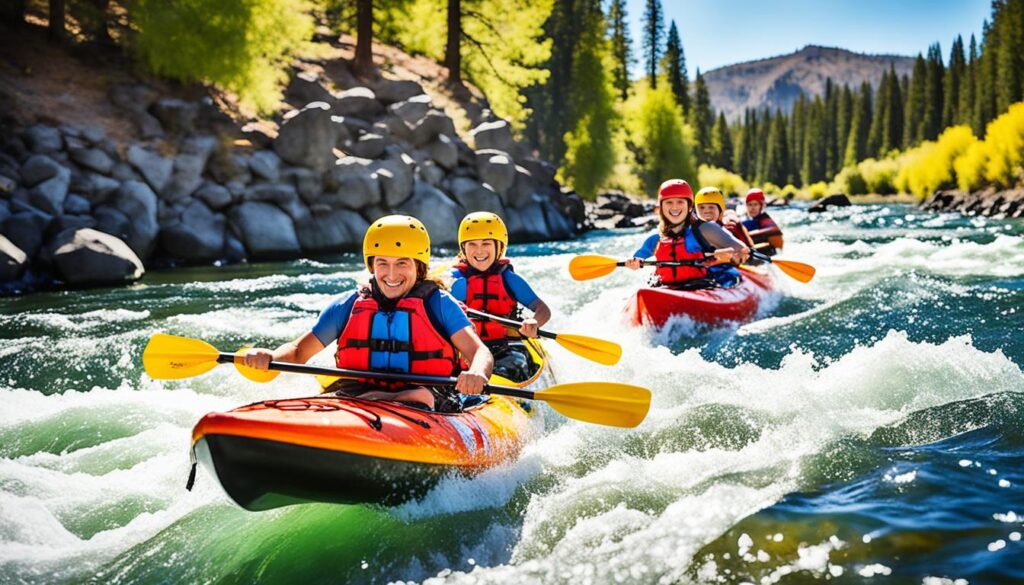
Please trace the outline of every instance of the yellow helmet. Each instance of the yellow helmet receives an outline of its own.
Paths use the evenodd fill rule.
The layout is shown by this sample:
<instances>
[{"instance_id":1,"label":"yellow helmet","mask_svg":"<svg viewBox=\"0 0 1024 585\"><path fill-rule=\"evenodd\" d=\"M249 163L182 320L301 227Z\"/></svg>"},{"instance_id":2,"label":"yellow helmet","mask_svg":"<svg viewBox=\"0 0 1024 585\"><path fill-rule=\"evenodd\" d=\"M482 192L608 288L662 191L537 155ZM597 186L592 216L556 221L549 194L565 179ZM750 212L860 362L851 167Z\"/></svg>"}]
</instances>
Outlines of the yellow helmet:
<instances>
[{"instance_id":1,"label":"yellow helmet","mask_svg":"<svg viewBox=\"0 0 1024 585\"><path fill-rule=\"evenodd\" d=\"M703 187L697 194L695 198L695 205L706 204L717 204L723 214L725 210L725 199L723 194L719 188L715 187Z\"/></svg>"},{"instance_id":2,"label":"yellow helmet","mask_svg":"<svg viewBox=\"0 0 1024 585\"><path fill-rule=\"evenodd\" d=\"M503 221L497 214L490 212L473 212L463 218L460 224L458 234L458 242L460 249L465 242L473 240L492 239L499 243L499 256L507 247L509 238L507 228Z\"/></svg>"},{"instance_id":3,"label":"yellow helmet","mask_svg":"<svg viewBox=\"0 0 1024 585\"><path fill-rule=\"evenodd\" d=\"M430 257L430 240L429 235L424 226L418 219L405 215L390 215L381 218L371 223L364 237L363 248L364 261L369 271L373 271L371 258L378 255L396 257L406 257L421 261L425 265L429 265Z\"/></svg>"}]
</instances>

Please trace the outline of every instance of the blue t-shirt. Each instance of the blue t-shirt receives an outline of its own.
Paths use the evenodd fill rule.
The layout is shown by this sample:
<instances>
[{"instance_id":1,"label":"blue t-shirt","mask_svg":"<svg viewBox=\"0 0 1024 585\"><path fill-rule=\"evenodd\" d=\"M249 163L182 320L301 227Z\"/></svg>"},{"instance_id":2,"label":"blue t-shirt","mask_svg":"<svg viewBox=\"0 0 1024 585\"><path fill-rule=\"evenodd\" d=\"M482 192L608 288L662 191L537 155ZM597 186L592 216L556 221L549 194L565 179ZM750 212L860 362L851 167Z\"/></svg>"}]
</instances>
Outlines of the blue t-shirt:
<instances>
[{"instance_id":1,"label":"blue t-shirt","mask_svg":"<svg viewBox=\"0 0 1024 585\"><path fill-rule=\"evenodd\" d=\"M347 323L355 302L358 297L358 291L351 291L336 298L320 315L312 331L321 343L325 346L338 340ZM459 305L451 295L443 290L440 290L426 299L426 309L444 329L442 333L450 339L455 333L472 325Z\"/></svg>"},{"instance_id":2,"label":"blue t-shirt","mask_svg":"<svg viewBox=\"0 0 1024 585\"><path fill-rule=\"evenodd\" d=\"M645 259L652 257L660 240L660 234L656 231L645 239L642 245L633 255L634 258Z\"/></svg>"},{"instance_id":3,"label":"blue t-shirt","mask_svg":"<svg viewBox=\"0 0 1024 585\"><path fill-rule=\"evenodd\" d=\"M535 310L536 305L539 298L527 282L512 270L504 270L502 274L505 287L516 301L531 310ZM451 275L453 281L451 287L451 295L460 302L466 302L467 281L463 274L456 268L452 268Z\"/></svg>"}]
</instances>

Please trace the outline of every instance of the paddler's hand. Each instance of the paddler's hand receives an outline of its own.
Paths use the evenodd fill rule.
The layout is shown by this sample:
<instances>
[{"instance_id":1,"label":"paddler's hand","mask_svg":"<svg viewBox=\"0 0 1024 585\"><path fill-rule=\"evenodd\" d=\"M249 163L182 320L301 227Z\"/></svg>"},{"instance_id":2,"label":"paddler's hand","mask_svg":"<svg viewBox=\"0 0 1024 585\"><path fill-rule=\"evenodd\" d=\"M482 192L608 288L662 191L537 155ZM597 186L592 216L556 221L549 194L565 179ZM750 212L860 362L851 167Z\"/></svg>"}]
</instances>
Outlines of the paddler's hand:
<instances>
[{"instance_id":1,"label":"paddler's hand","mask_svg":"<svg viewBox=\"0 0 1024 585\"><path fill-rule=\"evenodd\" d=\"M488 381L487 377L480 374L469 371L464 371L458 375L455 389L458 393L469 395L478 395L482 393Z\"/></svg>"},{"instance_id":2,"label":"paddler's hand","mask_svg":"<svg viewBox=\"0 0 1024 585\"><path fill-rule=\"evenodd\" d=\"M538 333L539 326L537 320L533 318L528 318L523 320L521 327L519 329L519 333L525 337L537 339Z\"/></svg>"},{"instance_id":3,"label":"paddler's hand","mask_svg":"<svg viewBox=\"0 0 1024 585\"><path fill-rule=\"evenodd\" d=\"M252 348L243 356L243 364L249 367L262 370L267 370L271 361L273 361L273 353L271 350L263 348Z\"/></svg>"},{"instance_id":4,"label":"paddler's hand","mask_svg":"<svg viewBox=\"0 0 1024 585\"><path fill-rule=\"evenodd\" d=\"M632 258L625 261L625 267L635 271L639 269L643 266L643 260L639 258Z\"/></svg>"}]
</instances>

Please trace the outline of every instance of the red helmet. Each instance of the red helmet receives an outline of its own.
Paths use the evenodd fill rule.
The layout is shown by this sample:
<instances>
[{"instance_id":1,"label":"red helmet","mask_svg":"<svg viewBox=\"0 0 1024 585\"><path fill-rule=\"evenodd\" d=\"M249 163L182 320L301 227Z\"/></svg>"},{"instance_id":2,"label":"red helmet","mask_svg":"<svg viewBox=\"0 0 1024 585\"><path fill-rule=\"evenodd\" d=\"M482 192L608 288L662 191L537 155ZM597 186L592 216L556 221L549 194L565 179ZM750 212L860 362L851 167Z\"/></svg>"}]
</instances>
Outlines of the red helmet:
<instances>
[{"instance_id":1,"label":"red helmet","mask_svg":"<svg viewBox=\"0 0 1024 585\"><path fill-rule=\"evenodd\" d=\"M684 180L678 179L670 179L662 183L658 191L658 204L667 199L678 198L689 199L692 208L694 198L692 189L688 183Z\"/></svg>"},{"instance_id":2,"label":"red helmet","mask_svg":"<svg viewBox=\"0 0 1024 585\"><path fill-rule=\"evenodd\" d=\"M745 198L745 202L748 203L752 201L759 201L763 203L766 201L765 196L762 190L755 188L751 188L747 193Z\"/></svg>"}]
</instances>

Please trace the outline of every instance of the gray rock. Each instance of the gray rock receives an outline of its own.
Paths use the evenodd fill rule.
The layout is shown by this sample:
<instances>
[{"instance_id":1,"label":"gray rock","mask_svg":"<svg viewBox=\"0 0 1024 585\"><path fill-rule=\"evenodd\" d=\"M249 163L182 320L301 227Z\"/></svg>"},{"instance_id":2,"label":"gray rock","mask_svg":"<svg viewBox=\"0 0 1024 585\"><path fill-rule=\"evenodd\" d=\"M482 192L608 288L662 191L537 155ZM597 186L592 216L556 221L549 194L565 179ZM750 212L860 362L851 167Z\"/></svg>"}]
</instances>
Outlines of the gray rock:
<instances>
[{"instance_id":1,"label":"gray rock","mask_svg":"<svg viewBox=\"0 0 1024 585\"><path fill-rule=\"evenodd\" d=\"M457 230L463 214L459 206L451 199L442 192L429 184L421 181L416 181L413 196L396 209L396 212L408 214L421 220L431 237L431 243L435 246L453 245L457 243Z\"/></svg>"},{"instance_id":2,"label":"gray rock","mask_svg":"<svg viewBox=\"0 0 1024 585\"><path fill-rule=\"evenodd\" d=\"M408 142L411 141L412 134L410 126L401 118L395 115L388 115L381 121L375 124L375 128L382 126L386 130L386 134L400 140Z\"/></svg>"},{"instance_id":3,"label":"gray rock","mask_svg":"<svg viewBox=\"0 0 1024 585\"><path fill-rule=\"evenodd\" d=\"M159 121L164 129L168 132L175 135L187 135L194 130L199 106L195 103L173 98L165 98L158 101L151 109L152 113Z\"/></svg>"},{"instance_id":4,"label":"gray rock","mask_svg":"<svg viewBox=\"0 0 1024 585\"><path fill-rule=\"evenodd\" d=\"M243 199L246 189L245 183L238 181L229 181L224 186L230 194L233 202L238 202Z\"/></svg>"},{"instance_id":5,"label":"gray rock","mask_svg":"<svg viewBox=\"0 0 1024 585\"><path fill-rule=\"evenodd\" d=\"M249 142L251 146L257 149L264 150L273 148L274 137L269 134L262 128L255 124L247 124L241 128L241 137Z\"/></svg>"},{"instance_id":6,"label":"gray rock","mask_svg":"<svg viewBox=\"0 0 1024 585\"><path fill-rule=\"evenodd\" d=\"M171 178L164 189L160 193L161 197L170 202L182 201L190 197L203 183L202 175L206 160L201 154L179 154L174 161L174 169Z\"/></svg>"},{"instance_id":7,"label":"gray rock","mask_svg":"<svg viewBox=\"0 0 1024 585\"><path fill-rule=\"evenodd\" d=\"M140 180L141 178L132 168L129 164L122 162L116 163L111 172L111 177L117 181L120 182L131 180Z\"/></svg>"},{"instance_id":8,"label":"gray rock","mask_svg":"<svg viewBox=\"0 0 1024 585\"><path fill-rule=\"evenodd\" d=\"M77 194L71 194L64 201L63 211L68 214L75 215L83 215L88 213L91 209L91 204L89 200Z\"/></svg>"},{"instance_id":9,"label":"gray rock","mask_svg":"<svg viewBox=\"0 0 1024 585\"><path fill-rule=\"evenodd\" d=\"M321 175L309 169L298 167L289 167L280 172L282 182L293 185L302 200L308 204L314 202L323 193L323 188Z\"/></svg>"},{"instance_id":10,"label":"gray rock","mask_svg":"<svg viewBox=\"0 0 1024 585\"><path fill-rule=\"evenodd\" d=\"M357 140L349 144L346 150L349 154L363 158L377 159L385 152L386 140L380 134L372 133L366 133Z\"/></svg>"},{"instance_id":11,"label":"gray rock","mask_svg":"<svg viewBox=\"0 0 1024 585\"><path fill-rule=\"evenodd\" d=\"M379 114L383 111L383 107L376 97L373 91L367 87L354 87L341 93L336 99L333 109L334 113L344 116L355 116L366 119L371 118Z\"/></svg>"},{"instance_id":12,"label":"gray rock","mask_svg":"<svg viewBox=\"0 0 1024 585\"><path fill-rule=\"evenodd\" d=\"M192 263L210 262L218 258L225 244L226 219L222 214L216 214L201 201L193 201L184 208L177 220L161 226L160 235L160 246L166 255Z\"/></svg>"},{"instance_id":13,"label":"gray rock","mask_svg":"<svg viewBox=\"0 0 1024 585\"><path fill-rule=\"evenodd\" d=\"M510 125L504 120L498 120L491 122L486 122L479 125L470 132L474 142L476 150L493 149L509 152L513 149L514 143Z\"/></svg>"},{"instance_id":14,"label":"gray rock","mask_svg":"<svg viewBox=\"0 0 1024 585\"><path fill-rule=\"evenodd\" d=\"M142 262L136 254L121 240L111 235L89 228L69 229L59 233L49 245L54 266L62 279L71 285L89 285L118 284L138 280L145 272Z\"/></svg>"},{"instance_id":15,"label":"gray rock","mask_svg":"<svg viewBox=\"0 0 1024 585\"><path fill-rule=\"evenodd\" d=\"M65 138L81 138L83 132L78 128L73 126L62 124L58 128Z\"/></svg>"},{"instance_id":16,"label":"gray rock","mask_svg":"<svg viewBox=\"0 0 1024 585\"><path fill-rule=\"evenodd\" d=\"M159 94L152 88L142 84L119 84L112 87L109 91L109 97L112 103L121 108L130 111L146 111L156 100Z\"/></svg>"},{"instance_id":17,"label":"gray rock","mask_svg":"<svg viewBox=\"0 0 1024 585\"><path fill-rule=\"evenodd\" d=\"M20 173L22 184L26 187L32 187L57 175L63 167L51 158L45 155L37 154L28 158L20 169Z\"/></svg>"},{"instance_id":18,"label":"gray rock","mask_svg":"<svg viewBox=\"0 0 1024 585\"><path fill-rule=\"evenodd\" d=\"M449 171L453 170L458 165L458 149L454 141L446 135L440 134L437 139L424 146L423 150L427 156L441 167Z\"/></svg>"},{"instance_id":19,"label":"gray rock","mask_svg":"<svg viewBox=\"0 0 1024 585\"><path fill-rule=\"evenodd\" d=\"M89 126L82 129L81 133L82 137L89 143L95 146L106 140L106 134L104 130L93 126Z\"/></svg>"},{"instance_id":20,"label":"gray rock","mask_svg":"<svg viewBox=\"0 0 1024 585\"><path fill-rule=\"evenodd\" d=\"M505 152L494 150L477 150L476 165L477 173L481 180L489 185L496 191L503 193L512 186L516 178L516 168L510 156Z\"/></svg>"},{"instance_id":21,"label":"gray rock","mask_svg":"<svg viewBox=\"0 0 1024 585\"><path fill-rule=\"evenodd\" d=\"M285 93L286 99L292 104L301 108L313 102L321 102L332 104L335 99L331 93L326 89L320 81L319 75L313 72L307 72L303 71L296 74L290 81Z\"/></svg>"},{"instance_id":22,"label":"gray rock","mask_svg":"<svg viewBox=\"0 0 1024 585\"><path fill-rule=\"evenodd\" d=\"M337 141L338 131L330 113L330 105L322 102L313 102L283 123L278 136L274 142L274 150L284 160L291 164L311 168L321 172L329 170L335 159L333 151Z\"/></svg>"},{"instance_id":23,"label":"gray rock","mask_svg":"<svg viewBox=\"0 0 1024 585\"><path fill-rule=\"evenodd\" d=\"M139 136L144 140L150 140L164 138L164 131L158 119L145 111L133 111L128 114L139 132Z\"/></svg>"},{"instance_id":24,"label":"gray rock","mask_svg":"<svg viewBox=\"0 0 1024 585\"><path fill-rule=\"evenodd\" d=\"M518 209L509 209L506 214L510 217L516 216L518 222L514 223L517 229L514 233L510 224L510 237L517 241L541 241L549 239L549 230L542 205L538 201L534 201L530 204Z\"/></svg>"},{"instance_id":25,"label":"gray rock","mask_svg":"<svg viewBox=\"0 0 1024 585\"><path fill-rule=\"evenodd\" d=\"M13 193L17 185L16 180L5 175L0 175L0 195L4 195L8 194Z\"/></svg>"},{"instance_id":26,"label":"gray rock","mask_svg":"<svg viewBox=\"0 0 1024 585\"><path fill-rule=\"evenodd\" d=\"M296 229L302 249L307 252L338 252L359 249L368 223L355 211L344 209L339 209L322 216L315 217L311 215L296 224Z\"/></svg>"},{"instance_id":27,"label":"gray rock","mask_svg":"<svg viewBox=\"0 0 1024 585\"><path fill-rule=\"evenodd\" d=\"M111 193L115 191L120 185L120 182L100 174L92 173L86 173L83 177L82 186L78 189L80 194L93 205L99 204L105 202Z\"/></svg>"},{"instance_id":28,"label":"gray rock","mask_svg":"<svg viewBox=\"0 0 1024 585\"><path fill-rule=\"evenodd\" d=\"M88 148L86 149L76 149L70 151L71 158L79 165L88 169L104 174L109 174L112 170L114 165L114 161L105 151L95 148Z\"/></svg>"},{"instance_id":29,"label":"gray rock","mask_svg":"<svg viewBox=\"0 0 1024 585\"><path fill-rule=\"evenodd\" d=\"M20 172L20 166L17 160L12 156L4 152L0 151L0 174L12 179L16 182L21 181Z\"/></svg>"},{"instance_id":30,"label":"gray rock","mask_svg":"<svg viewBox=\"0 0 1024 585\"><path fill-rule=\"evenodd\" d=\"M575 233L575 226L573 221L568 217L549 200L544 200L541 204L542 209L548 229L545 239L549 239L562 240L572 238Z\"/></svg>"},{"instance_id":31,"label":"gray rock","mask_svg":"<svg viewBox=\"0 0 1024 585\"><path fill-rule=\"evenodd\" d=\"M429 95L421 94L410 98L404 101L392 104L388 107L388 111L402 120L410 126L420 121L432 107L432 101Z\"/></svg>"},{"instance_id":32,"label":"gray rock","mask_svg":"<svg viewBox=\"0 0 1024 585\"><path fill-rule=\"evenodd\" d=\"M554 181L557 170L555 166L545 161L533 158L524 158L519 162L532 176L538 186L550 186Z\"/></svg>"},{"instance_id":33,"label":"gray rock","mask_svg":"<svg viewBox=\"0 0 1024 585\"><path fill-rule=\"evenodd\" d=\"M130 221L126 242L138 257L145 259L149 257L155 245L159 227L157 216L157 197L146 184L138 181L127 181L111 196L108 204L126 215Z\"/></svg>"},{"instance_id":34,"label":"gray rock","mask_svg":"<svg viewBox=\"0 0 1024 585\"><path fill-rule=\"evenodd\" d=\"M59 130L56 128L40 124L37 124L29 128L26 132L25 137L29 150L34 153L41 154L56 152L62 150L63 146L63 138Z\"/></svg>"},{"instance_id":35,"label":"gray rock","mask_svg":"<svg viewBox=\"0 0 1024 585\"><path fill-rule=\"evenodd\" d=\"M28 258L25 252L5 237L0 234L0 283L13 281L19 279L24 272L28 264Z\"/></svg>"},{"instance_id":36,"label":"gray rock","mask_svg":"<svg viewBox=\"0 0 1024 585\"><path fill-rule=\"evenodd\" d=\"M412 126L410 142L417 147L423 146L435 139L442 134L453 138L456 134L454 124L450 117L438 110L430 110L425 116Z\"/></svg>"},{"instance_id":37,"label":"gray rock","mask_svg":"<svg viewBox=\"0 0 1024 585\"><path fill-rule=\"evenodd\" d=\"M381 186L383 197L383 203L388 207L395 207L404 201L411 195L415 178L415 161L406 154L397 152L387 159L376 163L372 167L375 171Z\"/></svg>"},{"instance_id":38,"label":"gray rock","mask_svg":"<svg viewBox=\"0 0 1024 585\"><path fill-rule=\"evenodd\" d=\"M138 145L132 145L127 151L127 159L155 192L162 192L170 180L175 165L172 161Z\"/></svg>"},{"instance_id":39,"label":"gray rock","mask_svg":"<svg viewBox=\"0 0 1024 585\"><path fill-rule=\"evenodd\" d=\"M93 217L98 221L95 229L115 236L122 240L128 239L131 228L131 220L122 212L112 207L103 205L96 208L93 213Z\"/></svg>"},{"instance_id":40,"label":"gray rock","mask_svg":"<svg viewBox=\"0 0 1024 585\"><path fill-rule=\"evenodd\" d=\"M179 154L188 154L200 156L204 162L206 164L219 145L218 139L212 136L204 135L195 135L188 137L182 141Z\"/></svg>"},{"instance_id":41,"label":"gray rock","mask_svg":"<svg viewBox=\"0 0 1024 585\"><path fill-rule=\"evenodd\" d=\"M0 227L3 223L11 215L10 206L9 202L5 200L0 200Z\"/></svg>"},{"instance_id":42,"label":"gray rock","mask_svg":"<svg viewBox=\"0 0 1024 585\"><path fill-rule=\"evenodd\" d=\"M269 203L248 201L234 207L229 212L230 219L251 257L259 259L270 258L292 257L299 254L301 250L292 220L284 211Z\"/></svg>"},{"instance_id":43,"label":"gray rock","mask_svg":"<svg viewBox=\"0 0 1024 585\"><path fill-rule=\"evenodd\" d=\"M373 131L374 125L366 120L350 116L333 115L331 121L343 128L348 132L348 140L352 140L355 137L365 133Z\"/></svg>"},{"instance_id":44,"label":"gray rock","mask_svg":"<svg viewBox=\"0 0 1024 585\"><path fill-rule=\"evenodd\" d=\"M57 233L69 229L94 228L97 224L97 220L90 216L86 215L80 215L66 214L57 216L51 229Z\"/></svg>"},{"instance_id":45,"label":"gray rock","mask_svg":"<svg viewBox=\"0 0 1024 585\"><path fill-rule=\"evenodd\" d=\"M253 175L269 182L278 182L280 175L281 159L273 151L265 150L261 150L252 154L248 161L248 165Z\"/></svg>"},{"instance_id":46,"label":"gray rock","mask_svg":"<svg viewBox=\"0 0 1024 585\"><path fill-rule=\"evenodd\" d=\"M229 231L225 234L225 243L220 255L221 260L231 263L237 263L247 260L247 253L243 243Z\"/></svg>"},{"instance_id":47,"label":"gray rock","mask_svg":"<svg viewBox=\"0 0 1024 585\"><path fill-rule=\"evenodd\" d=\"M403 101L424 93L422 87L416 82L409 80L393 80L383 79L374 84L373 90L375 94L376 99L385 104L392 104Z\"/></svg>"},{"instance_id":48,"label":"gray rock","mask_svg":"<svg viewBox=\"0 0 1024 585\"><path fill-rule=\"evenodd\" d=\"M380 203L383 196L378 174L371 166L372 160L349 156L338 160L333 170L324 176L326 192L316 201L336 208L340 206L356 210Z\"/></svg>"},{"instance_id":49,"label":"gray rock","mask_svg":"<svg viewBox=\"0 0 1024 585\"><path fill-rule=\"evenodd\" d=\"M502 216L506 214L499 194L476 181L470 178L458 177L451 180L450 190L455 200L462 206L466 213L478 211L490 211Z\"/></svg>"},{"instance_id":50,"label":"gray rock","mask_svg":"<svg viewBox=\"0 0 1024 585\"><path fill-rule=\"evenodd\" d=\"M207 181L194 194L195 198L203 202L209 207L214 210L219 210L228 206L232 201L232 196L228 189L221 185Z\"/></svg>"},{"instance_id":51,"label":"gray rock","mask_svg":"<svg viewBox=\"0 0 1024 585\"><path fill-rule=\"evenodd\" d=\"M851 203L848 197L844 194L835 194L823 198L810 207L807 211L813 213L822 212L833 206L840 207L850 206Z\"/></svg>"},{"instance_id":52,"label":"gray rock","mask_svg":"<svg viewBox=\"0 0 1024 585\"><path fill-rule=\"evenodd\" d=\"M440 187L445 177L445 172L435 163L431 160L426 160L419 164L417 168L418 172L418 177L436 187Z\"/></svg>"},{"instance_id":53,"label":"gray rock","mask_svg":"<svg viewBox=\"0 0 1024 585\"><path fill-rule=\"evenodd\" d=\"M71 173L66 167L60 167L56 175L38 184L30 190L29 200L32 205L50 214L57 214L62 211L64 202L69 190Z\"/></svg>"},{"instance_id":54,"label":"gray rock","mask_svg":"<svg viewBox=\"0 0 1024 585\"><path fill-rule=\"evenodd\" d=\"M42 245L45 232L53 220L53 216L29 208L25 211L19 211L12 209L12 215L5 220L0 228L0 233L26 254L30 259L34 257Z\"/></svg>"},{"instance_id":55,"label":"gray rock","mask_svg":"<svg viewBox=\"0 0 1024 585\"><path fill-rule=\"evenodd\" d=\"M211 156L207 166L207 170L212 178L219 183L226 184L235 180L243 185L248 183L251 178L247 162L243 157L226 148L217 151Z\"/></svg>"},{"instance_id":56,"label":"gray rock","mask_svg":"<svg viewBox=\"0 0 1024 585\"><path fill-rule=\"evenodd\" d=\"M247 189L243 198L246 201L254 201L273 202L283 206L298 200L298 195L294 186L290 184L270 183L264 183L251 186Z\"/></svg>"},{"instance_id":57,"label":"gray rock","mask_svg":"<svg viewBox=\"0 0 1024 585\"><path fill-rule=\"evenodd\" d=\"M524 167L515 166L515 178L511 187L504 193L505 197L505 203L511 207L521 208L532 203L532 196L536 190L536 186L531 175Z\"/></svg>"}]
</instances>

